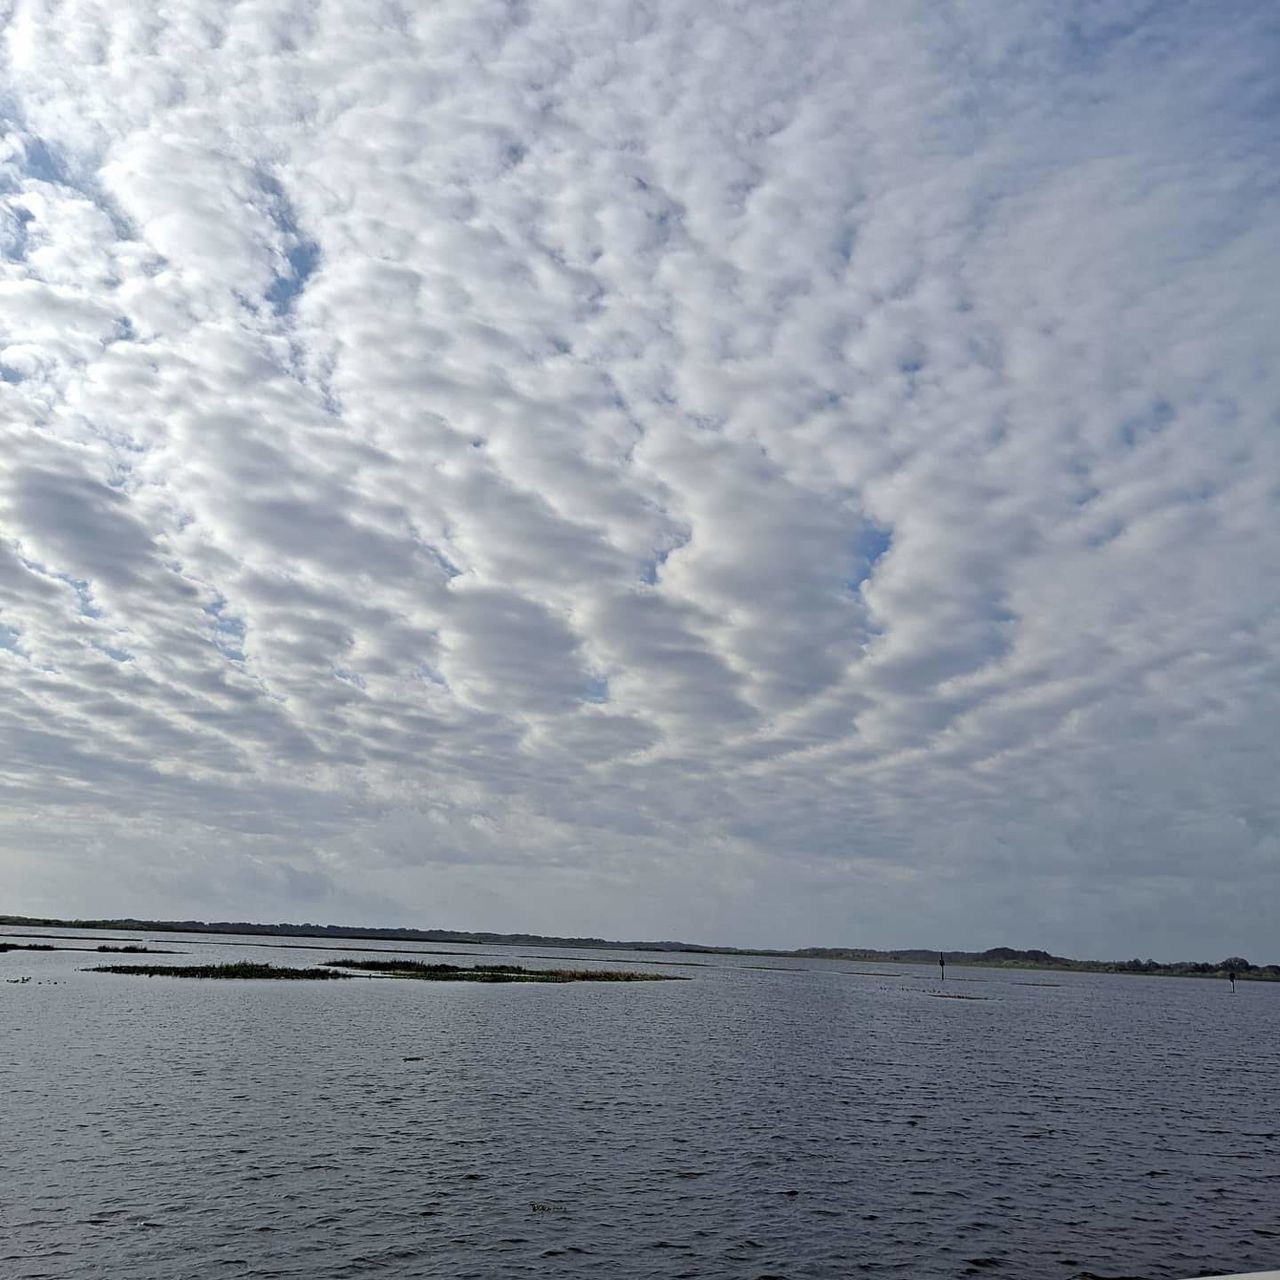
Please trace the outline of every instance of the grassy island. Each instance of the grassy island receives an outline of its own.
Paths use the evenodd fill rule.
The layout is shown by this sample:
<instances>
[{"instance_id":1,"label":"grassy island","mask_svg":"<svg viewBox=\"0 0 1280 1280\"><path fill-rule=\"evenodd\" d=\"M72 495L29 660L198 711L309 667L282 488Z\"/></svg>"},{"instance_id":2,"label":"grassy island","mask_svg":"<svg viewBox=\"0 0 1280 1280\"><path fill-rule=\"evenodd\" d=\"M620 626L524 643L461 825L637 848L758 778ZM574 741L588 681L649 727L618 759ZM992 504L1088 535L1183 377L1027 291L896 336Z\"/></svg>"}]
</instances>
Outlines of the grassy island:
<instances>
[{"instance_id":1,"label":"grassy island","mask_svg":"<svg viewBox=\"0 0 1280 1280\"><path fill-rule=\"evenodd\" d=\"M403 960L342 960L324 961L328 968L345 969L393 977L431 981L510 982L560 983L586 981L623 982L685 980L674 976L624 971L594 970L549 970L529 969L515 965L479 965L471 967Z\"/></svg>"},{"instance_id":2,"label":"grassy island","mask_svg":"<svg viewBox=\"0 0 1280 1280\"><path fill-rule=\"evenodd\" d=\"M153 948L141 945L129 944L125 945L100 945L95 948L97 952L114 953L143 954L182 954L178 952L174 952L159 948Z\"/></svg>"},{"instance_id":3,"label":"grassy island","mask_svg":"<svg viewBox=\"0 0 1280 1280\"><path fill-rule=\"evenodd\" d=\"M43 952L62 951L86 951L128 953L169 954L182 954L159 948L152 948L140 945L101 945L94 947L58 946L48 943L18 943L2 942L0 946L0 953L15 951L39 951Z\"/></svg>"},{"instance_id":4,"label":"grassy island","mask_svg":"<svg viewBox=\"0 0 1280 1280\"><path fill-rule=\"evenodd\" d=\"M351 976L324 968L294 968L246 962L205 965L131 964L113 964L97 966L88 972L111 973L139 976L162 976L203 979L242 980L249 979L288 980L334 980Z\"/></svg>"},{"instance_id":5,"label":"grassy island","mask_svg":"<svg viewBox=\"0 0 1280 1280\"><path fill-rule=\"evenodd\" d=\"M402 960L329 960L322 967L298 968L246 962L199 965L146 964L112 964L96 966L88 972L224 980L324 980L345 979L360 973L370 976L432 981L561 983L580 981L623 982L685 980L674 976L620 971L572 970L535 970L513 965L489 965L470 967Z\"/></svg>"}]
</instances>

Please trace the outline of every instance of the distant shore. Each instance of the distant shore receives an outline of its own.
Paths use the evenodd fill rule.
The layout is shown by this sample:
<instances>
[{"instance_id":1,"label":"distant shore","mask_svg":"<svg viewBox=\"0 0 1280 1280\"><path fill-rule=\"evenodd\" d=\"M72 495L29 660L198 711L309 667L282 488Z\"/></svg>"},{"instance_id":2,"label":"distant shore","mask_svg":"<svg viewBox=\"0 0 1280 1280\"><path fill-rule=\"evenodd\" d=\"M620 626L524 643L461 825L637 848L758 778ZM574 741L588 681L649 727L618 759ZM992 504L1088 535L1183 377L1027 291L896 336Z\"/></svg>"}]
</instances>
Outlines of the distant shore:
<instances>
[{"instance_id":1,"label":"distant shore","mask_svg":"<svg viewBox=\"0 0 1280 1280\"><path fill-rule=\"evenodd\" d=\"M1119 961L1077 960L1036 949L992 948L978 952L914 948L890 950L883 949L814 947L789 950L739 948L673 941L606 940L600 938L478 932L430 929L220 921L115 919L63 919L0 915L0 927L75 929L333 939L337 938L391 942L432 942L482 946L536 945L586 949L668 952L798 959L821 959L863 962L937 965L941 955L948 965L1225 979L1233 974L1238 980L1280 981L1280 964L1256 965L1239 956L1216 962L1183 961L1167 963L1138 959Z\"/></svg>"}]
</instances>

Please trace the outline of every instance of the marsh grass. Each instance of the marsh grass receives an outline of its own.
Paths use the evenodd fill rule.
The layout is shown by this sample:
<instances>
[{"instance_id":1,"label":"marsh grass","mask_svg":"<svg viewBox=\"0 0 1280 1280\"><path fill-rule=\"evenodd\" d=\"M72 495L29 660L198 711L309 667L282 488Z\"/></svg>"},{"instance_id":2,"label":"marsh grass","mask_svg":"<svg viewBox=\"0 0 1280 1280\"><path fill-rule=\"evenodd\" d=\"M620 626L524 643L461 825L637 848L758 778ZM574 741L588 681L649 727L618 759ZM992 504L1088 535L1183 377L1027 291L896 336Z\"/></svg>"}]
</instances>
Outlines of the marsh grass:
<instances>
[{"instance_id":1,"label":"marsh grass","mask_svg":"<svg viewBox=\"0 0 1280 1280\"><path fill-rule=\"evenodd\" d=\"M97 966L88 972L111 973L139 976L161 976L206 979L239 980L256 979L279 980L305 980L320 981L346 978L351 976L324 968L291 968L258 963L238 962L204 965L131 964L113 964Z\"/></svg>"},{"instance_id":2,"label":"marsh grass","mask_svg":"<svg viewBox=\"0 0 1280 1280\"><path fill-rule=\"evenodd\" d=\"M146 954L180 954L180 953L158 948L151 948L143 945L129 944L117 946L104 944L96 947L95 951L109 953Z\"/></svg>"},{"instance_id":3,"label":"marsh grass","mask_svg":"<svg viewBox=\"0 0 1280 1280\"><path fill-rule=\"evenodd\" d=\"M263 963L241 962L203 965L137 964L110 964L97 966L89 971L141 976L155 976L231 980L328 980L349 978L357 974L434 981L556 983L586 981L622 982L688 980L671 975L601 970L536 970L514 965L485 965L469 967L404 960L340 960L328 960L318 968L292 968Z\"/></svg>"},{"instance_id":4,"label":"marsh grass","mask_svg":"<svg viewBox=\"0 0 1280 1280\"><path fill-rule=\"evenodd\" d=\"M59 946L45 943L0 943L0 952L19 951L82 951L165 954L182 954L162 949L131 944L119 946L107 945L100 945L96 947Z\"/></svg>"},{"instance_id":5,"label":"marsh grass","mask_svg":"<svg viewBox=\"0 0 1280 1280\"><path fill-rule=\"evenodd\" d=\"M436 981L558 983L587 981L620 982L688 980L672 975L620 971L570 969L548 970L529 969L516 965L480 965L469 967L404 960L344 960L324 961L325 967L349 969L417 980Z\"/></svg>"}]
</instances>

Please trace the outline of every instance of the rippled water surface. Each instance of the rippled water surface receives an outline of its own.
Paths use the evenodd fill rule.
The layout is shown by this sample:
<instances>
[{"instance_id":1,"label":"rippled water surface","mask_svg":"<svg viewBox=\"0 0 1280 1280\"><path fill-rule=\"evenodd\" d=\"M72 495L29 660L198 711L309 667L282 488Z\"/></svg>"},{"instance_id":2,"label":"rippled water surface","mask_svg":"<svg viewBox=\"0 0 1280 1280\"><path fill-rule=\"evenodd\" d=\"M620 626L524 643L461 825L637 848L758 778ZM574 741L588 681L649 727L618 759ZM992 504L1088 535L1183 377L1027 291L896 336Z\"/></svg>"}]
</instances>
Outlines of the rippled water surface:
<instances>
[{"instance_id":1,"label":"rippled water surface","mask_svg":"<svg viewBox=\"0 0 1280 1280\"><path fill-rule=\"evenodd\" d=\"M82 968L120 956L0 953L0 976L33 980L2 985L0 1274L5 1280L180 1277L850 1277L1176 1277L1280 1267L1280 985L1147 978L951 969L944 987L925 968L664 955L689 982L549 986L433 984L362 978L340 983L219 983L83 973ZM281 950L167 937L147 941L187 952L172 963L252 958L307 965L361 944ZM474 947L467 955L554 966L558 952ZM654 956L589 952L574 963L649 965Z\"/></svg>"}]
</instances>

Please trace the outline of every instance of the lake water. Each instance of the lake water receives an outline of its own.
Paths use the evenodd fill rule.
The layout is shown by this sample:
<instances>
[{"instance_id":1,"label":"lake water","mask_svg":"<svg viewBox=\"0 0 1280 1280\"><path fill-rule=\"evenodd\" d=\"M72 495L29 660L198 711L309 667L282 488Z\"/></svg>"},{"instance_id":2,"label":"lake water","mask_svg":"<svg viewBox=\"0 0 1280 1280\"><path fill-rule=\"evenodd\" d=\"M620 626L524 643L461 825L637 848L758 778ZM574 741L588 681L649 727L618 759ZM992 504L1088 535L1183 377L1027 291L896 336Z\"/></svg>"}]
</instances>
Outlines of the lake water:
<instances>
[{"instance_id":1,"label":"lake water","mask_svg":"<svg viewBox=\"0 0 1280 1280\"><path fill-rule=\"evenodd\" d=\"M500 956L555 968L554 955L606 966L688 961L679 983L482 986L357 979L341 983L217 983L83 973L84 966L127 958L65 952L0 954L0 978L32 975L31 983L1 985L0 1275L6 1280L407 1277L823 1277L1173 1278L1280 1266L1280 985L1132 977L949 968L945 987L924 967L509 948L459 948L482 962ZM188 952L174 964L246 958L308 965L362 943L279 950L163 935L146 941Z\"/></svg>"}]
</instances>

